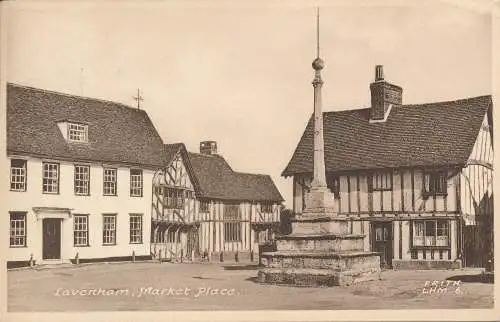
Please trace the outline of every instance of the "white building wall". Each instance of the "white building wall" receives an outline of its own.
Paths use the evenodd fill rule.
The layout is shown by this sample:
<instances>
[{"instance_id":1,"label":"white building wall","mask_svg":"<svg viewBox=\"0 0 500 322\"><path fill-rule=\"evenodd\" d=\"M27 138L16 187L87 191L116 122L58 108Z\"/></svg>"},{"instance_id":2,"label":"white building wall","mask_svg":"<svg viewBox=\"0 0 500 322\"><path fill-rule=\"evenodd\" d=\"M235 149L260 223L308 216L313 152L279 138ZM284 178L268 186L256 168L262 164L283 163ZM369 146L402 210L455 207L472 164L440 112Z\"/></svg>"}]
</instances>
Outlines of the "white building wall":
<instances>
[{"instance_id":1,"label":"white building wall","mask_svg":"<svg viewBox=\"0 0 500 322\"><path fill-rule=\"evenodd\" d=\"M61 258L63 262L74 258L77 252L80 259L131 256L134 250L136 256L149 255L150 251L150 238L152 178L154 171L143 169L143 197L130 197L130 168L121 166L105 165L117 169L117 196L103 196L103 165L95 163L90 164L90 196L79 196L74 193L74 163L54 160L47 160L19 157L27 160L27 189L23 192L9 191L4 195L8 210L27 212L27 247L14 248L10 247L7 253L7 261L22 261L29 260L31 253L38 263L42 258L42 217L52 218L53 214L35 213L32 207L48 207L71 208L71 215L62 215L61 240ZM43 161L60 163L59 182L59 194L42 194L42 165ZM73 247L73 219L72 214L89 214L89 247ZM117 214L116 245L112 246L102 246L102 217L104 213ZM142 228L143 244L129 244L129 217L130 213L143 214ZM10 168L10 157L6 160Z\"/></svg>"}]
</instances>

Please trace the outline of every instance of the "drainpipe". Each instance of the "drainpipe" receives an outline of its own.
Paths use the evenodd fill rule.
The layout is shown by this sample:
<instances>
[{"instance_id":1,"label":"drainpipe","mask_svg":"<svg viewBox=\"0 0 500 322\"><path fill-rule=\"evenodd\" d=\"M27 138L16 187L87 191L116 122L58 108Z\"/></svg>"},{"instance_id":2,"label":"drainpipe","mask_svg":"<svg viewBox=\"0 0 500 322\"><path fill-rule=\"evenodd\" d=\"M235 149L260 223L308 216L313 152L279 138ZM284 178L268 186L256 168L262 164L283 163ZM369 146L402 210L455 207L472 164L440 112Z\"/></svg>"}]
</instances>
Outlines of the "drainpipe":
<instances>
[{"instance_id":1,"label":"drainpipe","mask_svg":"<svg viewBox=\"0 0 500 322\"><path fill-rule=\"evenodd\" d=\"M153 203L154 195L155 183L155 179L157 175L159 170L157 170L154 174L152 178L152 187L151 202L151 206L150 204L151 210L151 226L153 223L153 214L154 210ZM153 253L153 243L150 243L150 253ZM154 245L154 251L156 254L156 245ZM150 240L151 238L153 236L150 236ZM155 242L156 242L156 240L152 240Z\"/></svg>"},{"instance_id":2,"label":"drainpipe","mask_svg":"<svg viewBox=\"0 0 500 322\"><path fill-rule=\"evenodd\" d=\"M253 250L252 229L252 217L254 201L253 200L250 204L249 224L249 244L250 250L249 248L251 262L253 262L254 255L253 254Z\"/></svg>"}]
</instances>

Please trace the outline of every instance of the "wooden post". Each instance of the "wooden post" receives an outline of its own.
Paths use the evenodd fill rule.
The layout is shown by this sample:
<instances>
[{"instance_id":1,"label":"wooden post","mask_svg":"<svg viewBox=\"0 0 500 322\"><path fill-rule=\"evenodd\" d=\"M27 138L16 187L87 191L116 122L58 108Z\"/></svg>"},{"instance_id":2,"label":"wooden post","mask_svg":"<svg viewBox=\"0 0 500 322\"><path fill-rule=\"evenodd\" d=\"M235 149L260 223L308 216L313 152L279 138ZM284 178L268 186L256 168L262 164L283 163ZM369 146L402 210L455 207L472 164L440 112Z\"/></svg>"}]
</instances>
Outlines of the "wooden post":
<instances>
[{"instance_id":1,"label":"wooden post","mask_svg":"<svg viewBox=\"0 0 500 322\"><path fill-rule=\"evenodd\" d=\"M33 257L33 255L31 252L30 256L29 265L32 269L34 265Z\"/></svg>"},{"instance_id":2,"label":"wooden post","mask_svg":"<svg viewBox=\"0 0 500 322\"><path fill-rule=\"evenodd\" d=\"M78 265L79 265L79 253L77 252L75 256L75 264Z\"/></svg>"},{"instance_id":3,"label":"wooden post","mask_svg":"<svg viewBox=\"0 0 500 322\"><path fill-rule=\"evenodd\" d=\"M135 250L133 250L132 255L132 261L134 264L136 260L135 255Z\"/></svg>"},{"instance_id":4,"label":"wooden post","mask_svg":"<svg viewBox=\"0 0 500 322\"><path fill-rule=\"evenodd\" d=\"M236 250L235 255L235 262L238 263L239 261L239 255L238 250Z\"/></svg>"},{"instance_id":5,"label":"wooden post","mask_svg":"<svg viewBox=\"0 0 500 322\"><path fill-rule=\"evenodd\" d=\"M220 262L224 262L224 256L223 251L221 251L219 257Z\"/></svg>"},{"instance_id":6,"label":"wooden post","mask_svg":"<svg viewBox=\"0 0 500 322\"><path fill-rule=\"evenodd\" d=\"M158 255L159 263L163 262L162 261L162 249L160 248L158 252Z\"/></svg>"}]
</instances>

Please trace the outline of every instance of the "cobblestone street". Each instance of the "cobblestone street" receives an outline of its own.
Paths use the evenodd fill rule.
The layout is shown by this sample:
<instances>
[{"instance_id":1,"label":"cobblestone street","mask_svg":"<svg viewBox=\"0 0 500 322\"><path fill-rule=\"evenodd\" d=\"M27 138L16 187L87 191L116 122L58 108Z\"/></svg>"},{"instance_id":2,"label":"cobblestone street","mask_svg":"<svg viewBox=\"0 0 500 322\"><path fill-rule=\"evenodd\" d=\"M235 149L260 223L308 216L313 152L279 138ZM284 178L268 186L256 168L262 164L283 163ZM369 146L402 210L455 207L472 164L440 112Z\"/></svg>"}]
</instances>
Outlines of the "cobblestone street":
<instances>
[{"instance_id":1,"label":"cobblestone street","mask_svg":"<svg viewBox=\"0 0 500 322\"><path fill-rule=\"evenodd\" d=\"M31 311L120 311L177 310L293 310L378 309L408 309L493 308L493 284L480 280L480 270L416 271L383 271L380 281L368 282L350 287L318 288L299 288L280 286L261 285L255 282L257 271L256 265L207 263L203 264L116 263L112 264L95 264L86 266L27 270L8 271L8 312ZM432 281L440 281L438 285Z\"/></svg>"}]
</instances>

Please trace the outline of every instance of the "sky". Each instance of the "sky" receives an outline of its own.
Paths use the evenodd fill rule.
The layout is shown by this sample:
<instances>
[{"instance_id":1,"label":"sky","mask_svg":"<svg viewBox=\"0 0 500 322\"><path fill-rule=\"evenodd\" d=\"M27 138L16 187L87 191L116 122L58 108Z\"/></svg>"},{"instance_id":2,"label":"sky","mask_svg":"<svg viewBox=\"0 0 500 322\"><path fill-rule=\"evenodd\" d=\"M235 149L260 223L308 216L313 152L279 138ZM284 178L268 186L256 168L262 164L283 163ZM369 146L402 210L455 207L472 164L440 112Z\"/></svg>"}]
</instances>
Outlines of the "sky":
<instances>
[{"instance_id":1,"label":"sky","mask_svg":"<svg viewBox=\"0 0 500 322\"><path fill-rule=\"evenodd\" d=\"M315 8L310 1L292 5L258 2L242 4L214 2L148 2L143 3L35 3L9 6L7 18L7 81L72 94L109 100L135 106L133 97L140 87L144 100L140 108L146 110L165 143L184 142L189 151L198 152L200 140L216 140L219 152L236 171L270 174L286 200L285 204L291 208L292 180L281 177L281 173L290 159L313 109L312 62L316 54ZM369 6L322 4L320 11L320 39L321 55L326 65L323 71L323 111L370 107L369 83L373 81L375 64L383 64L385 79L403 88L403 103L408 104L431 102L491 94L491 20L489 14L442 1L423 1L390 7L373 0Z\"/></svg>"}]
</instances>

